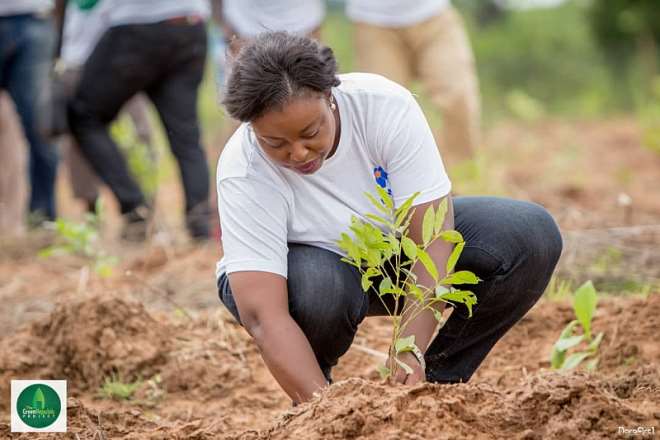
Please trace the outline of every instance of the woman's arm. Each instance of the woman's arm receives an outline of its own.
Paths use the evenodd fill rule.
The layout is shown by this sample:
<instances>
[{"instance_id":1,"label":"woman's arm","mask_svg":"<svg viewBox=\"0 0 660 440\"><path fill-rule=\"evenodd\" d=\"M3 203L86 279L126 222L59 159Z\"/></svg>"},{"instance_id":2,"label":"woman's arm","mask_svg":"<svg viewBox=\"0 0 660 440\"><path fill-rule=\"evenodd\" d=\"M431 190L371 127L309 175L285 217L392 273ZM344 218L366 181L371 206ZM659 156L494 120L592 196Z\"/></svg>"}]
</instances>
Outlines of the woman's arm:
<instances>
[{"instance_id":1,"label":"woman's arm","mask_svg":"<svg viewBox=\"0 0 660 440\"><path fill-rule=\"evenodd\" d=\"M232 273L228 276L234 298L236 302L241 320L245 328L255 341L267 366L279 384L295 403L308 400L327 383L308 341L301 329L289 314L286 279L279 275L267 272L248 271Z\"/></svg>"},{"instance_id":2,"label":"woman's arm","mask_svg":"<svg viewBox=\"0 0 660 440\"><path fill-rule=\"evenodd\" d=\"M436 329L438 323L431 310L422 311L414 320L409 322L401 336L406 337L415 334L415 342L421 351L425 353ZM454 245L438 238L426 249L438 269L439 279L446 277L446 263L453 249ZM408 235L417 243L422 243L422 227L424 214L430 205L433 205L435 210L443 199L439 199L432 202L424 203L416 206L412 219ZM413 384L425 379L425 374L416 358L410 353L405 353L399 358L413 369L413 374L407 377L402 369L398 369L395 380L402 383ZM417 283L426 287L434 286L435 282L431 276L424 268L423 264L416 264L412 271L417 277ZM454 216L451 195L447 195L447 211L442 230L454 229ZM406 313L402 316L402 320L415 311L415 306L407 309ZM441 311L444 307L441 302L435 309Z\"/></svg>"}]
</instances>

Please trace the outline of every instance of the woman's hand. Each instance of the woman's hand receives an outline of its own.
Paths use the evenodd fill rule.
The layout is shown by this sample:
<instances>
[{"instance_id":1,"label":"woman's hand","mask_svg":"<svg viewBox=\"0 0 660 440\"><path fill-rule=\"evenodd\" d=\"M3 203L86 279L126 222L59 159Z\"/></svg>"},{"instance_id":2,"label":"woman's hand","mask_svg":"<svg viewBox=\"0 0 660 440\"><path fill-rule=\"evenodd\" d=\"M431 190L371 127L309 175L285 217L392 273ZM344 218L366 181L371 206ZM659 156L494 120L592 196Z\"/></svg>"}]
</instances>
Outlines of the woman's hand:
<instances>
[{"instance_id":1,"label":"woman's hand","mask_svg":"<svg viewBox=\"0 0 660 440\"><path fill-rule=\"evenodd\" d=\"M412 373L408 374L401 366L397 364L396 369L396 373L393 378L394 383L398 383L408 385L413 385L425 381L426 376L424 370L415 356L409 352L399 354L398 359L407 365L412 369ZM392 371L395 361L391 358L387 360L387 364Z\"/></svg>"}]
</instances>

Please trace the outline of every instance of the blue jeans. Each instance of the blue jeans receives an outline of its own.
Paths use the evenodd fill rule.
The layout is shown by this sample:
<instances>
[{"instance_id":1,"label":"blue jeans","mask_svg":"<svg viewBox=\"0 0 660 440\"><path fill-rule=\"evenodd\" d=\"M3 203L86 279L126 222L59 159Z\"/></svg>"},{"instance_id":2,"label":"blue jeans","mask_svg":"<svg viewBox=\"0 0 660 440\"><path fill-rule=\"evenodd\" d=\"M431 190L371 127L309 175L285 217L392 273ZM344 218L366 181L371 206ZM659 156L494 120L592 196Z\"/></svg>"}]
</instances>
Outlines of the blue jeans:
<instances>
[{"instance_id":1,"label":"blue jeans","mask_svg":"<svg viewBox=\"0 0 660 440\"><path fill-rule=\"evenodd\" d=\"M58 159L55 146L47 141L44 134L49 113L50 84L49 73L53 55L55 39L55 31L51 20L28 15L0 16L0 88L7 90L15 103L30 149L29 173L31 186L29 208L31 212L52 221L56 216L55 200L55 183Z\"/></svg>"},{"instance_id":2,"label":"blue jeans","mask_svg":"<svg viewBox=\"0 0 660 440\"><path fill-rule=\"evenodd\" d=\"M427 381L442 383L467 382L498 340L530 310L544 292L561 253L562 241L557 225L545 209L535 204L494 197L458 197L454 199L455 229L463 234L466 245L455 270L471 270L484 281L472 288L478 299L470 319L464 305L454 305L454 310L426 351ZM324 374L329 378L331 369L349 348L359 325L366 316L381 316L387 313L375 294L365 295L360 286L360 275L356 268L342 262L337 254L311 246L290 244L288 258L288 297L290 313L307 337ZM227 277L223 274L218 281L220 299L236 319L240 319Z\"/></svg>"}]
</instances>

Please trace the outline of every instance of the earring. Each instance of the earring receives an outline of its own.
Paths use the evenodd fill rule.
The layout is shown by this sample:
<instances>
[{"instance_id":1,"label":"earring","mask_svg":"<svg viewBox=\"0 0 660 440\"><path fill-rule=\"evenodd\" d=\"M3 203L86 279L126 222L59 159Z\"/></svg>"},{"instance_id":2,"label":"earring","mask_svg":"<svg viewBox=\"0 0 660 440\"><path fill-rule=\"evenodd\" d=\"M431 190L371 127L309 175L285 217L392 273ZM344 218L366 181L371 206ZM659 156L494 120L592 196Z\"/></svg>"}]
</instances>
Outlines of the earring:
<instances>
[{"instance_id":1,"label":"earring","mask_svg":"<svg viewBox=\"0 0 660 440\"><path fill-rule=\"evenodd\" d=\"M330 109L334 112L336 109L336 105L334 99L335 98L331 95L329 100L330 104Z\"/></svg>"}]
</instances>

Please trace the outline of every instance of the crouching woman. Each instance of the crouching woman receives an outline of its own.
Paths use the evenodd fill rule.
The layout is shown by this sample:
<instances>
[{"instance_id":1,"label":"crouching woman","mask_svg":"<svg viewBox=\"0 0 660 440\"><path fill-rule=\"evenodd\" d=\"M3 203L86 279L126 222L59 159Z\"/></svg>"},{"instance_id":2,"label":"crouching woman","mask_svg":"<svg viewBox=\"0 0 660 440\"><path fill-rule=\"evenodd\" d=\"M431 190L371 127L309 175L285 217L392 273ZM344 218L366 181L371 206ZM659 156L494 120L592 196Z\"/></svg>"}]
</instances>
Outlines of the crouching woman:
<instances>
[{"instance_id":1,"label":"crouching woman","mask_svg":"<svg viewBox=\"0 0 660 440\"><path fill-rule=\"evenodd\" d=\"M458 197L452 200L451 185L430 129L420 107L409 91L379 75L356 73L338 75L332 50L310 39L279 32L262 34L242 48L234 61L225 92L224 104L230 116L244 122L228 142L219 160L217 184L223 255L217 269L220 300L254 339L270 372L294 402L305 401L331 381L331 369L350 346L364 317L386 314L383 304L362 291L358 269L340 261L342 254L335 241L349 228L351 217L376 212L363 193L374 192L376 183L387 185L397 206L419 191L409 236L421 243L422 216L427 207L447 199L449 208L444 227L459 230L467 243L456 269L474 271L483 281L473 289L478 299L472 318L458 305L438 334L433 313L422 313L408 325L405 335L413 335L425 359L425 370L418 354L408 353L401 358L414 372L406 374L400 369L395 381L410 384L425 380L441 383L467 382L497 341L540 299L561 253L562 241L556 223L542 207L531 203L492 197ZM438 268L444 268L453 245L437 239L427 250ZM414 269L420 284L431 285L431 278L422 267Z\"/></svg>"}]
</instances>

